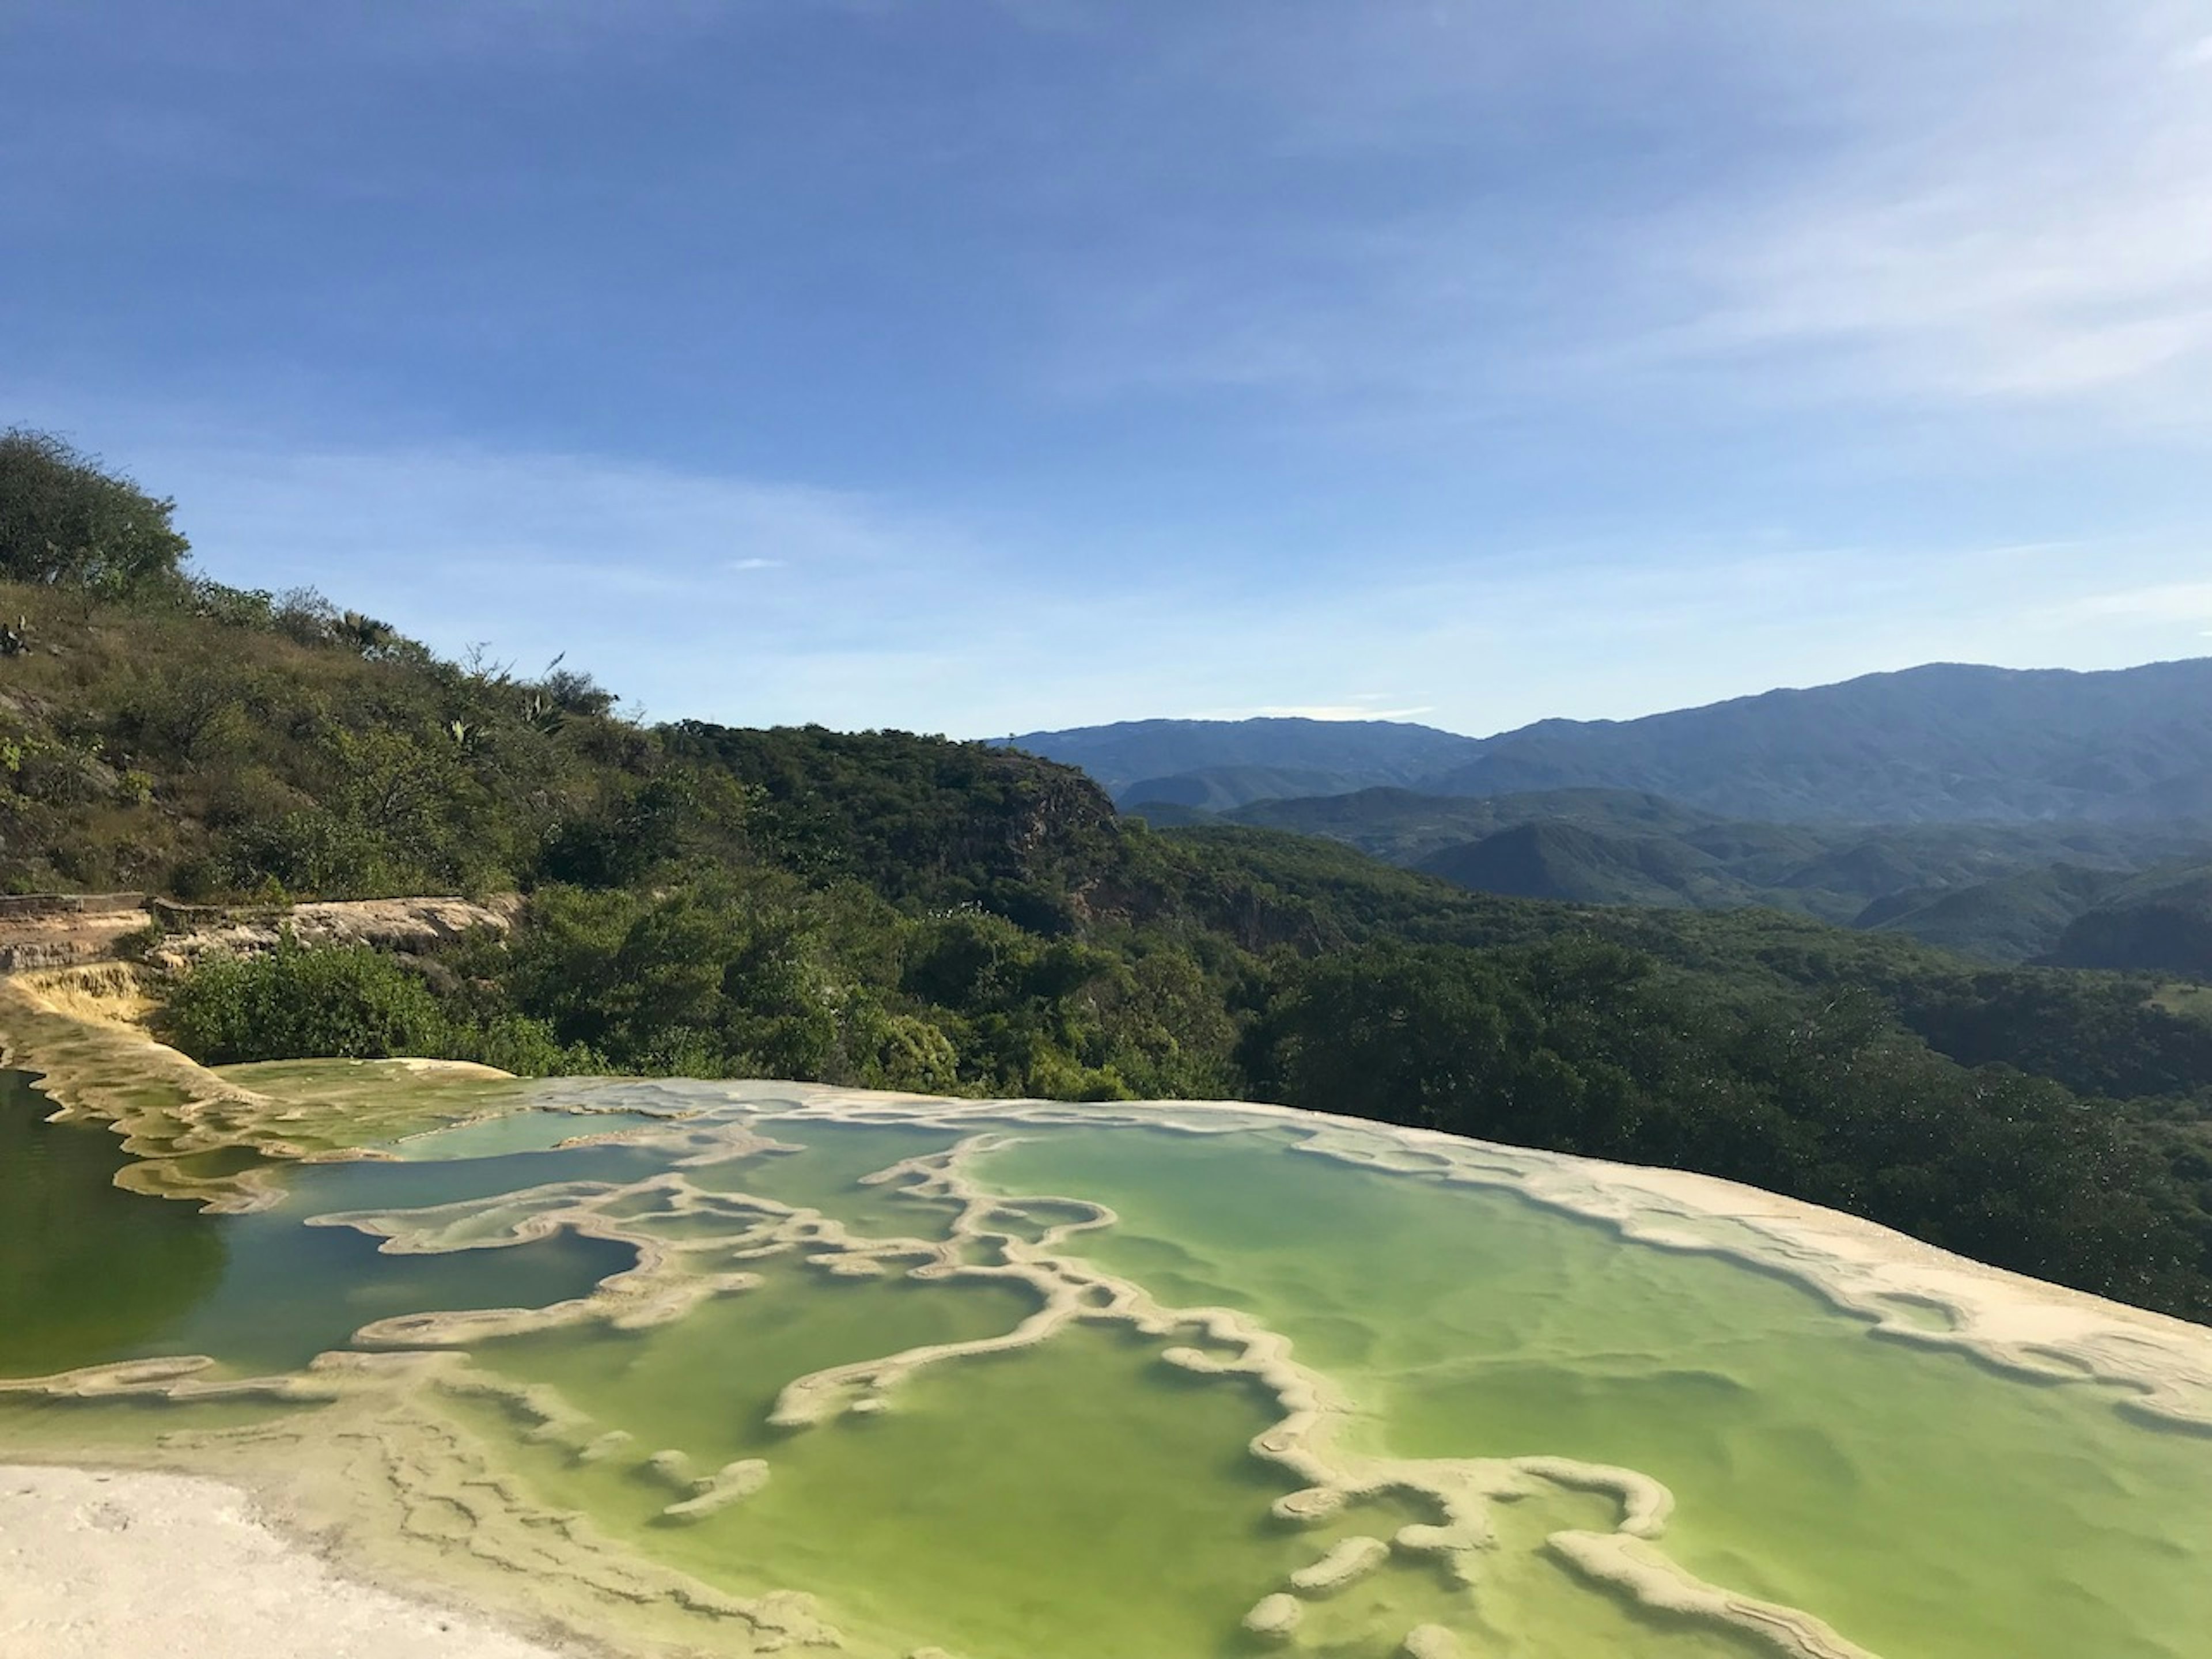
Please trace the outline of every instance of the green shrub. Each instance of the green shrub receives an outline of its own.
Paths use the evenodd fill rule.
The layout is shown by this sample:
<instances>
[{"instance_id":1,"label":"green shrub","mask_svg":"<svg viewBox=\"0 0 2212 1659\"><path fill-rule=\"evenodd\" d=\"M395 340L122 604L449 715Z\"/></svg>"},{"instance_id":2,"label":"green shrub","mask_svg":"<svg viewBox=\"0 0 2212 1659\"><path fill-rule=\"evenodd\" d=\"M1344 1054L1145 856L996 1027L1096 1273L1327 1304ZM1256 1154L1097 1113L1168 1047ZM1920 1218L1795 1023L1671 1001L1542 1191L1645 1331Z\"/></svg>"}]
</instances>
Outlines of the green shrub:
<instances>
[{"instance_id":1,"label":"green shrub","mask_svg":"<svg viewBox=\"0 0 2212 1659\"><path fill-rule=\"evenodd\" d=\"M304 947L287 931L272 951L260 956L212 957L184 973L173 986L161 1019L161 1036L192 1057L210 1065L325 1057L373 1059L409 1056L472 1060L523 1075L589 1073L605 1068L597 1055L581 1045L562 1045L546 1023L507 1009L476 1018L459 1000L441 997L409 963L367 945Z\"/></svg>"},{"instance_id":2,"label":"green shrub","mask_svg":"<svg viewBox=\"0 0 2212 1659\"><path fill-rule=\"evenodd\" d=\"M366 945L313 948L301 946L288 932L274 950L260 956L215 957L182 975L167 1002L165 1036L184 1051L207 1064L319 1057L384 1058L399 1055L446 1055L454 1047L453 1025L424 981L392 957Z\"/></svg>"}]
</instances>

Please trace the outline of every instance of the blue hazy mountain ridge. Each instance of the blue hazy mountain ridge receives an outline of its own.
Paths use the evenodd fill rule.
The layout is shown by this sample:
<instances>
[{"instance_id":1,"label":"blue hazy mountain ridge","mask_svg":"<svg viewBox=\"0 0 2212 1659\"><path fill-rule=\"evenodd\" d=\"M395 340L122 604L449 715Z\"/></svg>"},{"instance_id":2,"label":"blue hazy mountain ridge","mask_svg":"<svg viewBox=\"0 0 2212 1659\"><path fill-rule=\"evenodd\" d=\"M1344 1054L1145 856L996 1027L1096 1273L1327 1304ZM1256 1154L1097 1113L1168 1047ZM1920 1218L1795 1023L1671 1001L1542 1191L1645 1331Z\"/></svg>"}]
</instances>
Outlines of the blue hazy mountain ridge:
<instances>
[{"instance_id":1,"label":"blue hazy mountain ridge","mask_svg":"<svg viewBox=\"0 0 2212 1659\"><path fill-rule=\"evenodd\" d=\"M1610 834L1686 836L1717 857L1759 856L1779 872L1815 857L1830 848L1833 833L1801 826L1731 823L1655 795L1632 791L1589 788L1540 791L1482 798L1437 796L1396 787L1376 787L1344 794L1253 801L1214 816L1232 822L1343 841L1390 863L1411 867L1437 854L1528 823L1570 823ZM1163 817L1157 804L1147 802L1136 810L1158 823Z\"/></svg>"},{"instance_id":2,"label":"blue hazy mountain ridge","mask_svg":"<svg viewBox=\"0 0 2212 1659\"><path fill-rule=\"evenodd\" d=\"M1579 785L1643 789L1727 816L1784 822L2137 821L2196 815L2212 805L2212 659L2094 673L1933 665L1807 690L1786 690L1621 723L1548 721L1491 740L1475 759L1427 781L1435 793L1486 795Z\"/></svg>"},{"instance_id":3,"label":"blue hazy mountain ridge","mask_svg":"<svg viewBox=\"0 0 2212 1659\"><path fill-rule=\"evenodd\" d=\"M1759 890L1731 875L1726 865L1679 836L1655 835L1610 836L1571 822L1538 821L1516 825L1422 860L1416 867L1477 890L1594 902L1718 908L1759 902Z\"/></svg>"},{"instance_id":4,"label":"blue hazy mountain ridge","mask_svg":"<svg viewBox=\"0 0 2212 1659\"><path fill-rule=\"evenodd\" d=\"M1550 720L1482 739L1395 722L1144 720L1016 737L1015 745L1086 769L1126 805L1152 799L1218 811L1281 793L1286 773L1323 773L1339 787L1294 790L1313 795L1395 785L1431 795L1485 797L1570 788L1600 788L1651 793L1723 817L1775 823L2142 823L2212 816L2212 658L2092 672L1932 665L1806 690L1784 690L1620 722Z\"/></svg>"},{"instance_id":5,"label":"blue hazy mountain ridge","mask_svg":"<svg viewBox=\"0 0 2212 1659\"><path fill-rule=\"evenodd\" d=\"M1206 791L1177 787L1177 781L1203 775L1245 773L1240 782L1260 794L1226 789L1217 805L1228 807L1282 793L1271 774L1297 774L1325 779L1335 787L1291 787L1294 794L1336 793L1377 785L1412 785L1473 760L1483 748L1477 739L1419 725L1389 721L1335 721L1282 716L1234 720L1153 719L1015 736L1011 745L1082 769L1120 800L1162 799L1185 805L1215 807Z\"/></svg>"}]
</instances>

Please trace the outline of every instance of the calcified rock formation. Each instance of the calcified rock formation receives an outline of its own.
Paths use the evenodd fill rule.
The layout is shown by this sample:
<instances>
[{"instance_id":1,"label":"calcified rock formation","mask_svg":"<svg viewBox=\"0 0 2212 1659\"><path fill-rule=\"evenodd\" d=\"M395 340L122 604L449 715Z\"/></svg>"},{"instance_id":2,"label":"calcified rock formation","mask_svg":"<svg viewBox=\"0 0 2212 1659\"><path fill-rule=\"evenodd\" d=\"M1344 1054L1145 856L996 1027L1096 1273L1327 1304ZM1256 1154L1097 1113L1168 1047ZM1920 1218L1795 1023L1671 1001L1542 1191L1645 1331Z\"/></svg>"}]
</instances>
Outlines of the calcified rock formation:
<instances>
[{"instance_id":1,"label":"calcified rock formation","mask_svg":"<svg viewBox=\"0 0 2212 1659\"><path fill-rule=\"evenodd\" d=\"M466 1063L418 1060L290 1062L211 1071L152 1037L137 1023L146 1005L138 970L126 964L106 963L0 978L0 1041L8 1064L42 1074L41 1089L59 1107L58 1120L105 1123L140 1162L126 1170L120 1182L131 1190L194 1200L217 1212L247 1212L277 1202L282 1190L258 1169L209 1179L186 1167L191 1154L246 1150L275 1161L359 1158L364 1144L508 1109L520 1100L520 1085L503 1073Z\"/></svg>"},{"instance_id":2,"label":"calcified rock formation","mask_svg":"<svg viewBox=\"0 0 2212 1659\"><path fill-rule=\"evenodd\" d=\"M362 1653L362 1632L374 1631L377 1652L414 1659L557 1659L553 1650L451 1611L344 1579L313 1554L294 1547L255 1517L246 1495L233 1486L191 1477L147 1474L124 1475L52 1468L0 1468L5 1585L0 1589L0 1627L9 1633L11 1652L42 1659L103 1659L124 1650L161 1650L247 1659L337 1659Z\"/></svg>"},{"instance_id":3,"label":"calcified rock formation","mask_svg":"<svg viewBox=\"0 0 2212 1659\"><path fill-rule=\"evenodd\" d=\"M367 944L404 951L426 949L479 930L505 933L521 902L510 895L484 905L453 896L313 902L289 906L222 907L179 905L135 893L27 896L0 898L0 973L64 968L110 957L127 938L161 930L145 948L143 958L157 970L177 972L210 955L252 955L272 949L287 930L305 945Z\"/></svg>"},{"instance_id":4,"label":"calcified rock formation","mask_svg":"<svg viewBox=\"0 0 2212 1659\"><path fill-rule=\"evenodd\" d=\"M1244 1629L1255 1635L1268 1639L1287 1639L1296 1630L1303 1619L1304 1606L1295 1595L1279 1592L1266 1596L1248 1613L1242 1622Z\"/></svg>"},{"instance_id":5,"label":"calcified rock formation","mask_svg":"<svg viewBox=\"0 0 2212 1659\"><path fill-rule=\"evenodd\" d=\"M1448 1629L1434 1625L1423 1625L1415 1627L1407 1637L1401 1650L1405 1659L1460 1659L1463 1648L1457 1637Z\"/></svg>"},{"instance_id":6,"label":"calcified rock formation","mask_svg":"<svg viewBox=\"0 0 2212 1659\"><path fill-rule=\"evenodd\" d=\"M550 1611L580 1630L621 1629L627 1639L696 1641L702 1620L726 1650L770 1651L797 1644L882 1651L800 1595L735 1597L612 1543L578 1515L537 1507L440 1408L451 1401L488 1401L580 1464L631 1458L665 1496L659 1519L687 1527L757 1498L776 1478L773 1453L705 1468L597 1419L553 1387L520 1385L471 1364L468 1349L489 1340L565 1328L642 1330L682 1319L709 1299L752 1293L769 1261L795 1261L827 1275L1000 1285L1025 1297L1031 1311L997 1334L901 1349L789 1379L774 1404L771 1425L799 1433L843 1414L896 1412L901 1388L920 1370L1036 1346L1079 1322L1118 1324L1160 1340L1163 1362L1195 1375L1243 1378L1274 1401L1275 1418L1250 1449L1300 1484L1273 1504L1278 1522L1322 1528L1361 1504L1410 1499L1435 1518L1329 1541L1244 1615L1253 1636L1293 1644L1310 1609L1401 1557L1425 1558L1475 1584L1497 1540L1494 1506L1549 1489L1596 1494L1613 1504L1613 1528L1552 1532L1546 1548L1581 1579L1674 1619L1712 1626L1790 1659L1867 1659L1866 1652L1811 1615L1699 1581L1663 1553L1673 1495L1639 1471L1555 1456L1397 1458L1358 1449L1353 1404L1276 1333L1236 1309L1170 1306L1073 1254L1070 1243L1115 1220L1105 1206L1069 1195L994 1196L976 1180L975 1160L1041 1125L1123 1123L1204 1136L1259 1128L1296 1131L1297 1152L1459 1184L1504 1188L1658 1247L1732 1255L1810 1285L1896 1340L1967 1349L1986 1362L2039 1376L2097 1376L2134 1389L2133 1409L2172 1421L2212 1425L2212 1334L1962 1262L1862 1223L1728 1184L1237 1104L1173 1104L1128 1109L926 1100L791 1086L644 1084L533 1086L533 1108L618 1105L661 1120L611 1138L656 1152L659 1171L632 1182L567 1181L441 1206L320 1214L313 1224L354 1229L396 1255L507 1248L568 1231L632 1244L637 1262L576 1299L544 1309L427 1314L380 1321L298 1375L238 1379L202 1358L90 1367L0 1389L66 1399L256 1400L320 1407L313 1416L171 1437L163 1457L179 1467L245 1473L302 1516L341 1521L369 1563L398 1571L426 1559L495 1607ZM392 1071L272 1073L246 1089L122 1032L75 1023L34 987L4 988L17 1062L39 1066L69 1113L109 1121L144 1158L132 1184L240 1211L270 1204L279 1192L265 1171L185 1174L179 1157L234 1145L284 1158L334 1146L333 1097L374 1097ZM864 1237L819 1210L698 1185L696 1170L796 1151L777 1136L822 1123L934 1127L961 1137L952 1149L899 1159L866 1180L949 1216L938 1238ZM515 1102L520 1085L479 1078L411 1110L420 1128ZM1426 1622L1384 1633L1413 1659L1443 1659L1460 1648L1451 1632Z\"/></svg>"},{"instance_id":7,"label":"calcified rock formation","mask_svg":"<svg viewBox=\"0 0 2212 1659\"><path fill-rule=\"evenodd\" d=\"M1330 1595L1375 1571L1389 1558L1389 1546L1379 1539L1361 1535L1341 1540L1316 1562L1291 1574L1291 1585L1300 1594L1311 1596Z\"/></svg>"},{"instance_id":8,"label":"calcified rock formation","mask_svg":"<svg viewBox=\"0 0 2212 1659\"><path fill-rule=\"evenodd\" d=\"M100 958L112 953L119 940L151 925L142 895L131 894L83 896L25 896L0 898L0 972L10 973L57 968Z\"/></svg>"},{"instance_id":9,"label":"calcified rock formation","mask_svg":"<svg viewBox=\"0 0 2212 1659\"><path fill-rule=\"evenodd\" d=\"M477 931L507 933L520 901L510 898L488 905L450 896L372 900L311 902L270 911L167 911L164 917L173 928L146 951L146 961L167 972L182 969L210 955L252 955L271 950L288 930L303 945L325 946L363 944L403 951L424 950Z\"/></svg>"}]
</instances>

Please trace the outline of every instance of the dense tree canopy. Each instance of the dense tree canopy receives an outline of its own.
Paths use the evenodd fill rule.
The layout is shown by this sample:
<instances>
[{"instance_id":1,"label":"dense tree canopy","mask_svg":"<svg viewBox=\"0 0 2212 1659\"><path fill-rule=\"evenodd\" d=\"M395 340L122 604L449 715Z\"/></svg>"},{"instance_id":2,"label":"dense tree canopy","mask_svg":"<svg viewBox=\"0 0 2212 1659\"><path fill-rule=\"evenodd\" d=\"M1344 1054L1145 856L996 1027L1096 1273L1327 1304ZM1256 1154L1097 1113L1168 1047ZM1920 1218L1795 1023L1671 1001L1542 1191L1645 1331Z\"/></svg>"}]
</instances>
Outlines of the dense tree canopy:
<instances>
[{"instance_id":1,"label":"dense tree canopy","mask_svg":"<svg viewBox=\"0 0 2212 1659\"><path fill-rule=\"evenodd\" d=\"M108 471L52 434L13 428L0 434L0 578L42 585L72 584L114 596L179 580L189 544L171 522L174 502L149 495L127 477Z\"/></svg>"}]
</instances>

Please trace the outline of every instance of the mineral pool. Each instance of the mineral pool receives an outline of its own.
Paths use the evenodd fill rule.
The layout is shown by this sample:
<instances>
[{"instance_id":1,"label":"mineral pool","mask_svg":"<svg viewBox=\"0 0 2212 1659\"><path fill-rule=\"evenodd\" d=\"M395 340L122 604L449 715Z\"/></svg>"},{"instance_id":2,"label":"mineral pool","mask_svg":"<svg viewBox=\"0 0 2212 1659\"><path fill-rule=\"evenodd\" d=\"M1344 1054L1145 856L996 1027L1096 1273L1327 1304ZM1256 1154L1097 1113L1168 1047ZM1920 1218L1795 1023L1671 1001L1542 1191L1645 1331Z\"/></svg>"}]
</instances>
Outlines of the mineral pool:
<instances>
[{"instance_id":1,"label":"mineral pool","mask_svg":"<svg viewBox=\"0 0 2212 1659\"><path fill-rule=\"evenodd\" d=\"M2010 1278L1744 1188L1233 1104L1075 1107L908 1099L795 1085L503 1080L329 1063L235 1071L218 1114L125 1091L123 1107L63 1112L21 1073L0 1085L0 1455L213 1473L252 1486L375 1571L644 1651L820 1650L984 1659L1214 1659L1261 1654L1445 1659L2201 1659L2212 1651L2212 1333Z\"/></svg>"}]
</instances>

